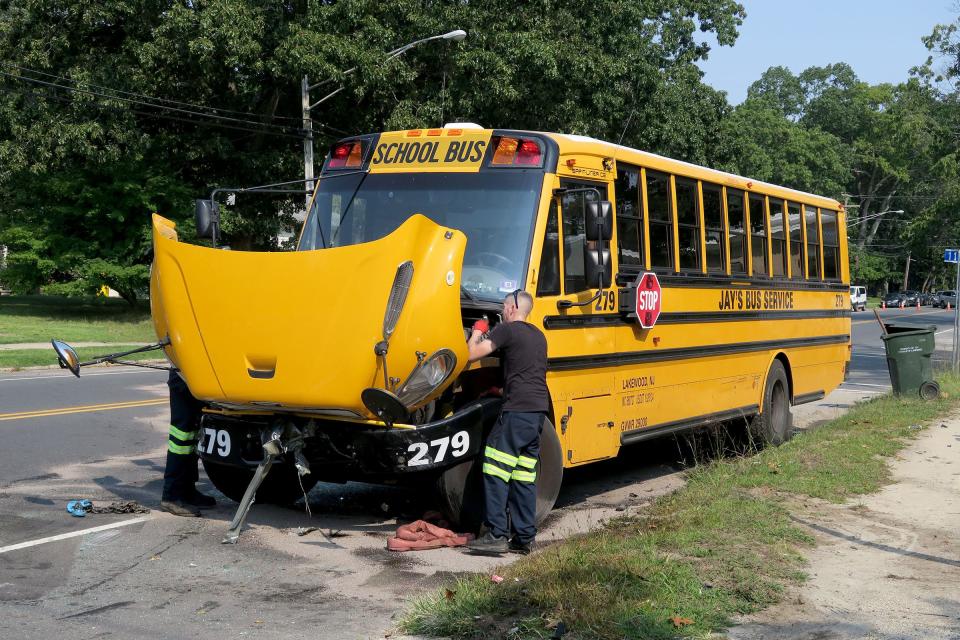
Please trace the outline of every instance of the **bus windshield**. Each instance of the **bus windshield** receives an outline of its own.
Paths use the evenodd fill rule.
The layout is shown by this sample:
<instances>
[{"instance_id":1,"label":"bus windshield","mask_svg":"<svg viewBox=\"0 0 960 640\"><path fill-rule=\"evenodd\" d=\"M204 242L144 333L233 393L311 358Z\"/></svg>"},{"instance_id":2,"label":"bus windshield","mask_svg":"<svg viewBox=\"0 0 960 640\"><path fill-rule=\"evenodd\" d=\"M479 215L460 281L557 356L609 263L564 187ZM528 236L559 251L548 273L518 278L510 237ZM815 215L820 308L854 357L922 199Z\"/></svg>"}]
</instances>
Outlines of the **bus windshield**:
<instances>
[{"instance_id":1,"label":"bus windshield","mask_svg":"<svg viewBox=\"0 0 960 640\"><path fill-rule=\"evenodd\" d=\"M508 293L522 286L528 262L531 236L544 174L538 171L504 171L472 173L410 173L329 175L321 178L311 211L306 221L298 250L310 250L344 246L373 241L391 233L413 214L422 214L438 224L460 230L468 236L461 284L472 296L498 302Z\"/></svg>"}]
</instances>

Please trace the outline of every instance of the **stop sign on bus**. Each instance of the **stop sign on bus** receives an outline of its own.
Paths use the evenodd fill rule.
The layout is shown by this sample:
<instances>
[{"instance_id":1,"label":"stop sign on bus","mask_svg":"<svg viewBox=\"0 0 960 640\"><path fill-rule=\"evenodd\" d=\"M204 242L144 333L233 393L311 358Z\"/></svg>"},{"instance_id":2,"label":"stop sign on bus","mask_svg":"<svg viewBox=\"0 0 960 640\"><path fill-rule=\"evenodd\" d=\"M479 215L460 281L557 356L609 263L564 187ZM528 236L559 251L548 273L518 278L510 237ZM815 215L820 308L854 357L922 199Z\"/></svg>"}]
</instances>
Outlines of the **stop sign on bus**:
<instances>
[{"instance_id":1,"label":"stop sign on bus","mask_svg":"<svg viewBox=\"0 0 960 640\"><path fill-rule=\"evenodd\" d=\"M662 290L656 274L651 272L645 272L638 281L635 290L635 311L638 321L642 328L649 329L654 327L660 314L662 305Z\"/></svg>"}]
</instances>

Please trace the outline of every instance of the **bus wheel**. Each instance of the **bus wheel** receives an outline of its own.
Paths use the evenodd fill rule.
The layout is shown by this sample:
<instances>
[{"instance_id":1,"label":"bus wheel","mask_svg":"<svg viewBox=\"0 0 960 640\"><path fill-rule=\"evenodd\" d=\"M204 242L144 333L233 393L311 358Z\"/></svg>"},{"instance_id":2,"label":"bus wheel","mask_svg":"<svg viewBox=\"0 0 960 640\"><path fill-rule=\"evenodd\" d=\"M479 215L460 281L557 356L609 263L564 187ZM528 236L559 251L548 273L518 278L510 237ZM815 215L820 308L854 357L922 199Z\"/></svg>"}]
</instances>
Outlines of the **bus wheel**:
<instances>
[{"instance_id":1,"label":"bus wheel","mask_svg":"<svg viewBox=\"0 0 960 640\"><path fill-rule=\"evenodd\" d=\"M483 520L483 491L482 456L450 468L443 472L437 483L440 506L447 518L462 531L478 532ZM562 448L555 428L550 420L546 419L542 429L536 485L537 489L536 520L538 524L543 521L553 508L561 486L563 470Z\"/></svg>"},{"instance_id":2,"label":"bus wheel","mask_svg":"<svg viewBox=\"0 0 960 640\"><path fill-rule=\"evenodd\" d=\"M274 463L256 494L256 502L283 505L292 504L309 492L317 482L314 476L309 474L299 479L295 466L283 463ZM254 469L221 464L203 459L203 466L210 481L219 491L233 501L240 502L248 485L254 474Z\"/></svg>"},{"instance_id":3,"label":"bus wheel","mask_svg":"<svg viewBox=\"0 0 960 640\"><path fill-rule=\"evenodd\" d=\"M769 370L764 389L762 412L752 418L750 425L750 430L753 437L758 439L765 445L772 445L777 446L789 440L792 436L792 415L790 411L789 388L786 372L782 363L775 359Z\"/></svg>"}]
</instances>

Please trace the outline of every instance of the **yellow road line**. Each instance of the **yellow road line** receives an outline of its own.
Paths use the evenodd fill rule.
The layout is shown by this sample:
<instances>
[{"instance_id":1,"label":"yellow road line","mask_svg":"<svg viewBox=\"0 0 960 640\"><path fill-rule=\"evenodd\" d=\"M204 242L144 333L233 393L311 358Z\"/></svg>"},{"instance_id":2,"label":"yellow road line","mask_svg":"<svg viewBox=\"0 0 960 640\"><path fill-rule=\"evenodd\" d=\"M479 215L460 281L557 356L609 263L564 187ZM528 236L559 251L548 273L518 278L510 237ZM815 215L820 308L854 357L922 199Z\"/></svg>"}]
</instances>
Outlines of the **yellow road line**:
<instances>
[{"instance_id":1,"label":"yellow road line","mask_svg":"<svg viewBox=\"0 0 960 640\"><path fill-rule=\"evenodd\" d=\"M53 416L121 409L162 405L168 403L167 398L143 400L80 406L10 413L0 414L0 421L4 421Z\"/></svg>"}]
</instances>

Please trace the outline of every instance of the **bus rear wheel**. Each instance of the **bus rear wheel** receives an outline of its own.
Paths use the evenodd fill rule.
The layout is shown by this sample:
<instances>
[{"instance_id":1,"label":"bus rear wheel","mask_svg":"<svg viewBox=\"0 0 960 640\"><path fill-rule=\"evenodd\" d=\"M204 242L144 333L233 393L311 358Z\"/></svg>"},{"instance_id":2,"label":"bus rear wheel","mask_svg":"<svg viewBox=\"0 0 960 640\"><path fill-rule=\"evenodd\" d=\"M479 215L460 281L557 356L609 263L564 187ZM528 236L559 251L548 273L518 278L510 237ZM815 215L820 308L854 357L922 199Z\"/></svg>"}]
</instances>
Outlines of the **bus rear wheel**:
<instances>
[{"instance_id":1,"label":"bus rear wheel","mask_svg":"<svg viewBox=\"0 0 960 640\"><path fill-rule=\"evenodd\" d=\"M753 417L750 423L750 431L752 436L757 439L764 445L778 446L789 440L792 436L792 416L790 408L789 384L784 366L779 360L775 360L770 368L765 382L763 400L760 413Z\"/></svg>"},{"instance_id":2,"label":"bus rear wheel","mask_svg":"<svg viewBox=\"0 0 960 640\"><path fill-rule=\"evenodd\" d=\"M482 456L472 459L444 471L437 482L440 506L447 518L461 531L478 532L483 521L483 491ZM562 447L555 428L549 419L545 419L542 430L536 483L537 495L536 522L541 523L552 510L558 496L562 481L563 469Z\"/></svg>"},{"instance_id":3,"label":"bus rear wheel","mask_svg":"<svg viewBox=\"0 0 960 640\"><path fill-rule=\"evenodd\" d=\"M257 491L255 499L256 503L264 503L282 505L289 505L304 497L304 493L308 493L317 482L313 475L308 475L298 478L298 473L293 465L275 462ZM228 498L236 502L240 502L248 485L254 474L254 469L222 464L203 459L204 470L213 485Z\"/></svg>"}]
</instances>

